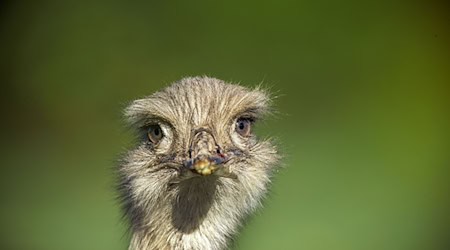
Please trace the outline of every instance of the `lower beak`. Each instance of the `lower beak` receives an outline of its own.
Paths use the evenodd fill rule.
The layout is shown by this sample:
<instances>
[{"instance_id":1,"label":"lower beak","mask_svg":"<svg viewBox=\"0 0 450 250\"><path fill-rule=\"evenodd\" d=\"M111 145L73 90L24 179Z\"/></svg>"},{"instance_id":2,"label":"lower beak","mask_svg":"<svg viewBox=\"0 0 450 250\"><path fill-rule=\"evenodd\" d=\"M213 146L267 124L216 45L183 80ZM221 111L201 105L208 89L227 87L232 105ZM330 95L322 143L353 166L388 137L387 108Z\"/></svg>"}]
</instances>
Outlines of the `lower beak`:
<instances>
[{"instance_id":1,"label":"lower beak","mask_svg":"<svg viewBox=\"0 0 450 250\"><path fill-rule=\"evenodd\" d=\"M214 176L234 179L238 179L238 176L234 173L230 172L230 166L224 164L229 160L229 157L222 155L214 156L201 155L193 159L186 160L183 165L185 166L180 169L180 173L177 179L172 182L172 184L178 183L182 181L201 176Z\"/></svg>"},{"instance_id":2,"label":"lower beak","mask_svg":"<svg viewBox=\"0 0 450 250\"><path fill-rule=\"evenodd\" d=\"M191 162L190 168L189 166L190 172L190 177L194 173L204 176L213 175L229 178L236 179L237 177L235 174L230 172L229 166L222 165L229 159L220 157L199 157Z\"/></svg>"}]
</instances>

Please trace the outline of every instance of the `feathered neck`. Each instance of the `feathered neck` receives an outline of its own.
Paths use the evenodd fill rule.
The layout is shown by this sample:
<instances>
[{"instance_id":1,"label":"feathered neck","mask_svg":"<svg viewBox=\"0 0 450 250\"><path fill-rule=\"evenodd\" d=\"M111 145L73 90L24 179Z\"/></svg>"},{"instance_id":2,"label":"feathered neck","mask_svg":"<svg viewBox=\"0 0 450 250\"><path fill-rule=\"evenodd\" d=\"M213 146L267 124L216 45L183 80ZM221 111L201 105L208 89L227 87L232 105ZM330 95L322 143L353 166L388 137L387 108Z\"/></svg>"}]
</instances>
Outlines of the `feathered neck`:
<instances>
[{"instance_id":1,"label":"feathered neck","mask_svg":"<svg viewBox=\"0 0 450 250\"><path fill-rule=\"evenodd\" d=\"M264 192L265 188L261 189L255 188L260 185L253 186L244 176L240 179L230 179L214 177L199 177L184 181L171 187L166 196L161 196L158 201L151 204L147 203L147 211L141 211L143 215L139 226L133 228L133 233L129 250L158 249L225 249L229 240L236 232L245 216L259 204L260 197ZM245 188L252 188L253 193Z\"/></svg>"}]
</instances>

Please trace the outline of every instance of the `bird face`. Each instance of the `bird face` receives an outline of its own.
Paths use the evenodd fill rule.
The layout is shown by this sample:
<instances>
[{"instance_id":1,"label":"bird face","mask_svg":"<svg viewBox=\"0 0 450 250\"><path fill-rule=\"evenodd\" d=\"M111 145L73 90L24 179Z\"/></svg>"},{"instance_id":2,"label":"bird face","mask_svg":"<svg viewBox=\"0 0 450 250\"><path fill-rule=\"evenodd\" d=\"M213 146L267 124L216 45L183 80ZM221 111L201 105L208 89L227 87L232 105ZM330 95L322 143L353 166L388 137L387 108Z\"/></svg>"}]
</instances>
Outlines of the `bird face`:
<instances>
[{"instance_id":1,"label":"bird face","mask_svg":"<svg viewBox=\"0 0 450 250\"><path fill-rule=\"evenodd\" d=\"M230 230L236 227L238 220L258 205L267 188L273 170L277 167L278 155L277 150L270 140L259 140L252 134L252 126L268 112L270 101L266 93L259 89L250 89L237 85L229 84L217 79L204 77L183 79L147 97L133 101L125 110L125 115L131 126L138 131L138 145L128 152L119 168L120 188L127 213L130 217L134 226L151 222L156 224L155 218L172 218L171 224L180 232L189 232L200 227L200 223L209 223L213 226L215 220L226 221L229 225ZM167 211L172 211L170 217Z\"/></svg>"},{"instance_id":2,"label":"bird face","mask_svg":"<svg viewBox=\"0 0 450 250\"><path fill-rule=\"evenodd\" d=\"M241 86L228 84L216 79L208 78L188 78L146 98L134 101L126 110L126 115L132 124L137 127L143 136L139 150L141 156L146 154L148 158L139 160L148 163L148 169L157 170L163 170L172 169L177 171L177 176L173 178L174 182L195 177L205 177L211 175L232 178L237 178L234 163L241 161L249 160L252 147L258 144L251 128L255 122L268 111L269 99L262 90L250 90Z\"/></svg>"}]
</instances>

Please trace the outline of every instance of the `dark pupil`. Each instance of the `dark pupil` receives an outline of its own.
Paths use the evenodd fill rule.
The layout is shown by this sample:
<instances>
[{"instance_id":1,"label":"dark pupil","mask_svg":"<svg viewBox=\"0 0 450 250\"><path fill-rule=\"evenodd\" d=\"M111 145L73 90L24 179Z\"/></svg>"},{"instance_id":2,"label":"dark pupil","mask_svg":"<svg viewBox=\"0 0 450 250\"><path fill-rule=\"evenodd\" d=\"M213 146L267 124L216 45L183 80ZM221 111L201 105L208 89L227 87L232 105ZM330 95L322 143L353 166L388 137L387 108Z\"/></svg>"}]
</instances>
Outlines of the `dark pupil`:
<instances>
[{"instance_id":1,"label":"dark pupil","mask_svg":"<svg viewBox=\"0 0 450 250\"><path fill-rule=\"evenodd\" d=\"M239 126L238 126L240 130L244 130L245 126L245 123L242 121L240 121L239 124Z\"/></svg>"},{"instance_id":2,"label":"dark pupil","mask_svg":"<svg viewBox=\"0 0 450 250\"><path fill-rule=\"evenodd\" d=\"M160 132L159 128L154 128L153 132L155 136L159 136Z\"/></svg>"}]
</instances>

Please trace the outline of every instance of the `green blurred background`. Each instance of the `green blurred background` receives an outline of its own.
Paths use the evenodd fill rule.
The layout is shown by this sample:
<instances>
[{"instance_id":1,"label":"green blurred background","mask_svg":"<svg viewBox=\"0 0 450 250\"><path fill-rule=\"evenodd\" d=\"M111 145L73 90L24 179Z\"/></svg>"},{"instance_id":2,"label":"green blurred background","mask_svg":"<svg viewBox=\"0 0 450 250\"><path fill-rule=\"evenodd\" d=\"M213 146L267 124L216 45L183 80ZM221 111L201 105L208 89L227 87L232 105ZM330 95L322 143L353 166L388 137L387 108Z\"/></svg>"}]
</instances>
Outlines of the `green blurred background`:
<instances>
[{"instance_id":1,"label":"green blurred background","mask_svg":"<svg viewBox=\"0 0 450 250\"><path fill-rule=\"evenodd\" d=\"M278 96L275 103L279 113L257 129L261 136L272 135L278 138L285 157L285 168L277 177L264 208L251 218L232 249L381 250L448 249L450 241L449 151L450 43L449 5L444 1L293 1L261 1L16 1L2 2L0 16L1 110L0 171L0 249L36 250L81 249L126 249L129 237L115 197L113 168L118 155L132 144L132 137L122 120L121 112L128 101L151 93L184 76L207 75L252 86L262 82Z\"/></svg>"}]
</instances>

